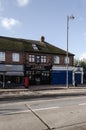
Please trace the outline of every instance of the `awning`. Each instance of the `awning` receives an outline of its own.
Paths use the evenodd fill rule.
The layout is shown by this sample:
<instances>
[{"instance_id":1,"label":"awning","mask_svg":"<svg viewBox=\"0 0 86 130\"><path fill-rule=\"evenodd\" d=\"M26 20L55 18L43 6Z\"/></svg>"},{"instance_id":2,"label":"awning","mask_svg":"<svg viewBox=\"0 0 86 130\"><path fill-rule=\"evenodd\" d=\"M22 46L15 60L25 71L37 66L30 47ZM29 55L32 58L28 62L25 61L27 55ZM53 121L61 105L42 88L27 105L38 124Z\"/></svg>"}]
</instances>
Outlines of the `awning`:
<instances>
[{"instance_id":1,"label":"awning","mask_svg":"<svg viewBox=\"0 0 86 130\"><path fill-rule=\"evenodd\" d=\"M0 72L10 72L8 71L16 72L14 71L18 72L22 72L23 70L23 65L11 65L7 64L3 65L5 64L0 64Z\"/></svg>"},{"instance_id":2,"label":"awning","mask_svg":"<svg viewBox=\"0 0 86 130\"><path fill-rule=\"evenodd\" d=\"M12 76L24 76L24 73L22 72L6 72L5 75Z\"/></svg>"}]
</instances>

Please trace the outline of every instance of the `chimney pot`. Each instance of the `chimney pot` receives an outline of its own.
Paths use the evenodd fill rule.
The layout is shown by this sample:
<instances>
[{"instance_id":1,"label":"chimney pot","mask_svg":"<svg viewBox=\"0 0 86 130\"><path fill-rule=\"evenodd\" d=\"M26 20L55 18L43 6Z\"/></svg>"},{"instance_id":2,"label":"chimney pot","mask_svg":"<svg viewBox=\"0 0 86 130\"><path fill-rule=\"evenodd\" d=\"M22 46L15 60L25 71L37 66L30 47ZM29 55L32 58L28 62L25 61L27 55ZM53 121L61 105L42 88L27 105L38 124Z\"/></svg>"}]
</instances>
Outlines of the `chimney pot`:
<instances>
[{"instance_id":1,"label":"chimney pot","mask_svg":"<svg viewBox=\"0 0 86 130\"><path fill-rule=\"evenodd\" d=\"M44 42L45 41L45 37L43 36L41 36L40 42Z\"/></svg>"}]
</instances>

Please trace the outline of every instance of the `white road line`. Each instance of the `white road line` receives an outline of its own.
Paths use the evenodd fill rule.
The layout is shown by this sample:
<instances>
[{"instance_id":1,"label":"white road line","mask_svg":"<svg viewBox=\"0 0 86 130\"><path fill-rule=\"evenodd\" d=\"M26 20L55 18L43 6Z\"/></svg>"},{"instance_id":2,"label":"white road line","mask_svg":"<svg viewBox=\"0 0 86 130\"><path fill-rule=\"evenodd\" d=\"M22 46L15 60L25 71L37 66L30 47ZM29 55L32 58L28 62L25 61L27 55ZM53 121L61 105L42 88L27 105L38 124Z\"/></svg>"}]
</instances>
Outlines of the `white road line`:
<instances>
[{"instance_id":1,"label":"white road line","mask_svg":"<svg viewBox=\"0 0 86 130\"><path fill-rule=\"evenodd\" d=\"M61 108L57 106L58 107L52 107L44 108L32 109L35 111L41 111L45 110L54 109Z\"/></svg>"},{"instance_id":2,"label":"white road line","mask_svg":"<svg viewBox=\"0 0 86 130\"><path fill-rule=\"evenodd\" d=\"M82 104L78 104L81 105L86 105L86 103L80 103Z\"/></svg>"},{"instance_id":3,"label":"white road line","mask_svg":"<svg viewBox=\"0 0 86 130\"><path fill-rule=\"evenodd\" d=\"M0 112L0 116L7 115L17 114L24 113L31 112L31 110L22 110L20 111L14 111L9 112L7 111L3 111L1 114ZM43 108L34 109L33 107L33 109L31 108L33 111L41 111L45 110L54 109L61 108L57 106L58 107L55 107Z\"/></svg>"},{"instance_id":4,"label":"white road line","mask_svg":"<svg viewBox=\"0 0 86 130\"><path fill-rule=\"evenodd\" d=\"M23 113L32 112L29 110L24 110L22 111L9 112L6 112L6 111L2 113L0 113L0 117L2 115L7 115L18 114Z\"/></svg>"}]
</instances>

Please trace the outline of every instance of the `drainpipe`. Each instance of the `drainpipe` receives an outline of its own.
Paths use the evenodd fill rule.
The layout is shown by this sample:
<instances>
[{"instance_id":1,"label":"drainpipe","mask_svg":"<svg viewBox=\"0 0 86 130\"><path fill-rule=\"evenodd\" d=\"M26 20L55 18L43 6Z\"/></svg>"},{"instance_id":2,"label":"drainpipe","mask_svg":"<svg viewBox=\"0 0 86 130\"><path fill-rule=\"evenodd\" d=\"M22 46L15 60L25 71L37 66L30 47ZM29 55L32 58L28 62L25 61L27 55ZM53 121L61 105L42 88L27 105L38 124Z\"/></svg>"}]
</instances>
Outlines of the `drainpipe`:
<instances>
[{"instance_id":1,"label":"drainpipe","mask_svg":"<svg viewBox=\"0 0 86 130\"><path fill-rule=\"evenodd\" d=\"M5 88L5 72L3 72L3 88Z\"/></svg>"}]
</instances>

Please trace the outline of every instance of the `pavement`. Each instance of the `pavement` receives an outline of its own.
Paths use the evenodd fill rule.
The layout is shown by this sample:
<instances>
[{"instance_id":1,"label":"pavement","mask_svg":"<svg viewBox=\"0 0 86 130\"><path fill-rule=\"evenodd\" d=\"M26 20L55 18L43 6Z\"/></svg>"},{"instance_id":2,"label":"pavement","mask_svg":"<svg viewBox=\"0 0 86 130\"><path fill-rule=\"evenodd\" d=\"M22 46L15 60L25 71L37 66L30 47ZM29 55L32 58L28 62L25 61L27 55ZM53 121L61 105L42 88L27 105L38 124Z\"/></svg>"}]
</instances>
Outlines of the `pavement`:
<instances>
[{"instance_id":1,"label":"pavement","mask_svg":"<svg viewBox=\"0 0 86 130\"><path fill-rule=\"evenodd\" d=\"M71 86L70 85L68 89L66 86L50 85L37 85L35 86L29 86L28 88L24 88L24 86L22 86L14 88L8 89L10 88L4 89L0 89L0 101L16 100L25 99L29 99L44 98L48 98L55 97L53 98L57 97L56 98L68 96L85 96L86 94L86 85Z\"/></svg>"}]
</instances>

